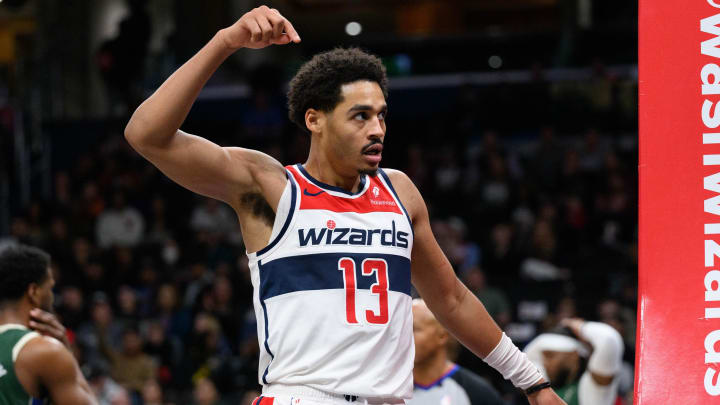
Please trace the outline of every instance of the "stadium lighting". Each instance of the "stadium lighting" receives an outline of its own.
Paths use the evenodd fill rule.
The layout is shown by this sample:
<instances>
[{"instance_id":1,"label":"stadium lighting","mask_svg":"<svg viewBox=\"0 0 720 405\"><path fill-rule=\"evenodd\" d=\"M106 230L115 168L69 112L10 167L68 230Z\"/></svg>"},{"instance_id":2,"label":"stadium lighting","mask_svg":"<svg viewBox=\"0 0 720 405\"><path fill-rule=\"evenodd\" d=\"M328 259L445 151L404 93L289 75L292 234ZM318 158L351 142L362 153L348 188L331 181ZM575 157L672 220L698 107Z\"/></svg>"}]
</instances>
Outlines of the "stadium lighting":
<instances>
[{"instance_id":1,"label":"stadium lighting","mask_svg":"<svg viewBox=\"0 0 720 405\"><path fill-rule=\"evenodd\" d=\"M351 36L355 36L359 35L362 31L362 26L357 22L350 22L346 24L345 28L345 32L349 35Z\"/></svg>"}]
</instances>

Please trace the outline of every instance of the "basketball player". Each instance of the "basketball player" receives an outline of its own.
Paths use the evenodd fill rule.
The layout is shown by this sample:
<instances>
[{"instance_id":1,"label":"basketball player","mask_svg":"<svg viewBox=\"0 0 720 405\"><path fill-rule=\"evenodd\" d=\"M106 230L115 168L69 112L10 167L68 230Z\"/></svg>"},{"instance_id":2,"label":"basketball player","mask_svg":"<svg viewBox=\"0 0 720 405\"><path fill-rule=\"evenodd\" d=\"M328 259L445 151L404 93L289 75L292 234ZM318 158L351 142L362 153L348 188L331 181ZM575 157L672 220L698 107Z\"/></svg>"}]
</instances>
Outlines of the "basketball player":
<instances>
[{"instance_id":1,"label":"basketball player","mask_svg":"<svg viewBox=\"0 0 720 405\"><path fill-rule=\"evenodd\" d=\"M195 192L228 203L237 214L249 258L261 351L259 378L264 387L258 405L268 405L274 401L400 403L412 395L413 340L410 290L411 280L437 318L459 340L526 392L532 405L563 404L537 370L497 326L481 304L457 278L431 233L426 205L417 189L403 172L379 169L385 136L387 81L380 59L355 49L340 49L316 55L300 69L291 82L288 99L291 120L312 136L307 162L285 167L265 153L236 147L222 147L179 129L200 91L217 67L239 48L261 48L301 41L297 31L278 11L262 6L247 13L231 26L219 31L201 50L175 72L135 112L125 130L125 138L139 152L173 180Z\"/></svg>"},{"instance_id":2,"label":"basketball player","mask_svg":"<svg viewBox=\"0 0 720 405\"><path fill-rule=\"evenodd\" d=\"M468 370L452 362L448 357L448 345L451 338L446 330L439 323L422 299L414 299L412 304L415 351L415 357L413 373L414 379L414 391L412 399L406 405L436 405L440 404L465 405L504 405L505 403L494 388L480 377Z\"/></svg>"},{"instance_id":3,"label":"basketball player","mask_svg":"<svg viewBox=\"0 0 720 405\"><path fill-rule=\"evenodd\" d=\"M53 298L52 289L54 282L49 266L49 255L38 249L21 245L8 247L0 251L0 405L26 405L50 398L55 405L96 404L90 389L75 359L65 345L52 336L61 337L63 328L49 312L52 308ZM41 335L31 327L50 337Z\"/></svg>"}]
</instances>

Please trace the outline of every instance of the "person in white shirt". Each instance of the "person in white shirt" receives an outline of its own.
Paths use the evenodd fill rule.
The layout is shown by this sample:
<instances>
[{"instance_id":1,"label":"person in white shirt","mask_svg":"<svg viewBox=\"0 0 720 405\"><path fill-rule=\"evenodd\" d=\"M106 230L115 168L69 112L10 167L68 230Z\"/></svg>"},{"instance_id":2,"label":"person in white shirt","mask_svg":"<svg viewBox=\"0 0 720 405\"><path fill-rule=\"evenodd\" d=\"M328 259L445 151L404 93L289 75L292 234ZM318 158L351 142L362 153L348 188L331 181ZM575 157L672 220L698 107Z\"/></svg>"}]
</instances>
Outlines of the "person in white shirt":
<instances>
[{"instance_id":1,"label":"person in white shirt","mask_svg":"<svg viewBox=\"0 0 720 405\"><path fill-rule=\"evenodd\" d=\"M568 405L611 405L615 403L618 393L618 376L621 370L624 347L621 335L609 325L601 322L591 322L576 318L562 320L561 324L570 333L545 333L538 336L528 344L524 350L528 357L551 382L558 395L566 401Z\"/></svg>"},{"instance_id":2,"label":"person in white shirt","mask_svg":"<svg viewBox=\"0 0 720 405\"><path fill-rule=\"evenodd\" d=\"M123 194L118 192L113 196L113 206L105 209L98 217L96 225L96 234L98 245L102 248L109 248L115 246L131 247L137 245L142 239L145 226L145 222L142 216L137 209L126 204L125 198Z\"/></svg>"}]
</instances>

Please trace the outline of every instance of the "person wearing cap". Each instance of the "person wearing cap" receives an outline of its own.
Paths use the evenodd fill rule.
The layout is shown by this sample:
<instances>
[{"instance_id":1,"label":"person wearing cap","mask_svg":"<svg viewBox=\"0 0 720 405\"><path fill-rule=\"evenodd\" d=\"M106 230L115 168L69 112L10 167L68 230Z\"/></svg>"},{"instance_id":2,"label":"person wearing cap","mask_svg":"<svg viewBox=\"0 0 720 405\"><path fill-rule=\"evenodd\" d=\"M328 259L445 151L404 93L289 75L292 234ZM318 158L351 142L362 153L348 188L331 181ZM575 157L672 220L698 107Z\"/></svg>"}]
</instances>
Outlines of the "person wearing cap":
<instances>
[{"instance_id":1,"label":"person wearing cap","mask_svg":"<svg viewBox=\"0 0 720 405\"><path fill-rule=\"evenodd\" d=\"M415 353L413 374L414 382L413 398L406 405L436 405L440 404L465 405L504 405L505 403L494 388L481 377L454 363L448 357L448 346L454 341L447 331L438 321L422 299L414 299L412 307L413 315L413 330L415 345Z\"/></svg>"},{"instance_id":2,"label":"person wearing cap","mask_svg":"<svg viewBox=\"0 0 720 405\"><path fill-rule=\"evenodd\" d=\"M624 347L621 335L609 325L601 322L591 322L576 318L562 320L561 325L566 329L539 335L528 344L524 350L528 357L551 382L557 394L570 405L613 405L617 399L618 391L618 380L617 376L621 369Z\"/></svg>"}]
</instances>

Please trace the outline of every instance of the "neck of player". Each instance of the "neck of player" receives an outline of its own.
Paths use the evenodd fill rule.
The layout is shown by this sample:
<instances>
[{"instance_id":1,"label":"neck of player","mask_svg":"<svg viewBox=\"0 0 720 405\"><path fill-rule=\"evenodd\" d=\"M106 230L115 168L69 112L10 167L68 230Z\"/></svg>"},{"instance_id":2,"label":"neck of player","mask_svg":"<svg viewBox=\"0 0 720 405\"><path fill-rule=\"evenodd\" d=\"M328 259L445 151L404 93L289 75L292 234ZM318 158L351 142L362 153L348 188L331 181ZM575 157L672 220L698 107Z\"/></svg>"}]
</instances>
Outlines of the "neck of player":
<instances>
[{"instance_id":1,"label":"neck of player","mask_svg":"<svg viewBox=\"0 0 720 405\"><path fill-rule=\"evenodd\" d=\"M422 362L414 364L413 375L415 384L426 386L434 383L452 368L455 364L448 360L444 350L438 350L435 354L429 357Z\"/></svg>"},{"instance_id":2,"label":"neck of player","mask_svg":"<svg viewBox=\"0 0 720 405\"><path fill-rule=\"evenodd\" d=\"M27 306L22 303L5 303L0 305L0 325L9 324L18 324L29 327L30 315L30 308L23 308Z\"/></svg>"},{"instance_id":3,"label":"neck of player","mask_svg":"<svg viewBox=\"0 0 720 405\"><path fill-rule=\"evenodd\" d=\"M317 153L313 154L311 148L311 152L306 163L303 165L306 171L315 179L325 184L341 188L349 192L354 193L358 192L360 183L361 177L357 170L339 167L339 165L335 164L323 154Z\"/></svg>"}]
</instances>

